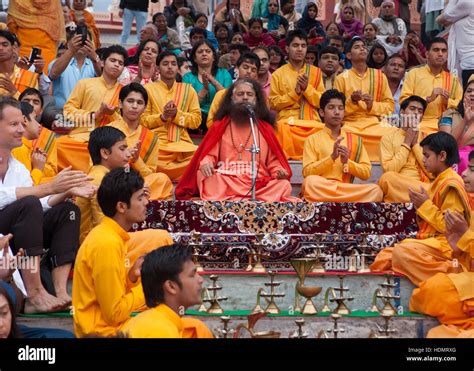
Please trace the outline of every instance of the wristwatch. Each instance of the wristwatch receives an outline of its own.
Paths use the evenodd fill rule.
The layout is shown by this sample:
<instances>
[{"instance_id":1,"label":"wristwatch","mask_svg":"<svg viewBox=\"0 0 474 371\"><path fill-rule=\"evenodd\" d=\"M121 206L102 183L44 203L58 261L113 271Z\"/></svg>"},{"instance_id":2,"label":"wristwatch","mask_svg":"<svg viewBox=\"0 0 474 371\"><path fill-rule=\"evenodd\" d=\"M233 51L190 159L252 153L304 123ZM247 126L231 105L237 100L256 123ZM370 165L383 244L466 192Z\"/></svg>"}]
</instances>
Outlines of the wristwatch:
<instances>
[{"instance_id":1,"label":"wristwatch","mask_svg":"<svg viewBox=\"0 0 474 371\"><path fill-rule=\"evenodd\" d=\"M96 54L95 62L100 63L101 60L100 59L99 55Z\"/></svg>"}]
</instances>

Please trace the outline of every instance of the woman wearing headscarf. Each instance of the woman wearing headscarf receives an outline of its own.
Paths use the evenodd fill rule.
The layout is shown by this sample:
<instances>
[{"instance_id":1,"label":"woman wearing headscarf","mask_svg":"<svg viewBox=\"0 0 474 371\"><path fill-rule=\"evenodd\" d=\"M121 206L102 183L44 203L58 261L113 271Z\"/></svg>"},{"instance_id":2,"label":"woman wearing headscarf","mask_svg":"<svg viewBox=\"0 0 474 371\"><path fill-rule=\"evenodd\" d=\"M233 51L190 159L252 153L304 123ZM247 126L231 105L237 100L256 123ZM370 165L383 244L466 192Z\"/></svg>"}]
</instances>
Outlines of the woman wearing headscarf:
<instances>
[{"instance_id":1,"label":"woman wearing headscarf","mask_svg":"<svg viewBox=\"0 0 474 371\"><path fill-rule=\"evenodd\" d=\"M325 32L321 23L316 19L318 14L318 9L316 4L310 1L305 7L304 12L303 10L302 18L298 21L296 25L298 29L303 29L308 35L309 39L319 36L326 37Z\"/></svg>"},{"instance_id":2,"label":"woman wearing headscarf","mask_svg":"<svg viewBox=\"0 0 474 371\"><path fill-rule=\"evenodd\" d=\"M278 40L286 35L289 25L288 21L284 17L279 14L280 10L279 4L278 0L269 0L266 9L264 13L264 26L267 30L272 36L276 40Z\"/></svg>"},{"instance_id":3,"label":"woman wearing headscarf","mask_svg":"<svg viewBox=\"0 0 474 371\"><path fill-rule=\"evenodd\" d=\"M351 39L355 36L363 37L363 25L361 21L355 18L355 13L353 5L346 5L342 8L340 16L341 21L338 25L343 35L344 40L347 41Z\"/></svg>"}]
</instances>

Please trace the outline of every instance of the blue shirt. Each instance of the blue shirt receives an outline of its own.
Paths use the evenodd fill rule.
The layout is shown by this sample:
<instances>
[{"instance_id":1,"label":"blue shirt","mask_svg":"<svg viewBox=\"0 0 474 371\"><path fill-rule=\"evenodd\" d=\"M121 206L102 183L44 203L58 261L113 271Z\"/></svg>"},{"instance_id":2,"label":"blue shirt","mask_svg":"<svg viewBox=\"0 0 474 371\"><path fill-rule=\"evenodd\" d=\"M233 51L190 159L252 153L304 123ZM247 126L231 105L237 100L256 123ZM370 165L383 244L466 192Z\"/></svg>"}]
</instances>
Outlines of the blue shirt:
<instances>
[{"instance_id":1,"label":"blue shirt","mask_svg":"<svg viewBox=\"0 0 474 371\"><path fill-rule=\"evenodd\" d=\"M78 67L76 58L72 58L68 65L61 75L56 79L52 81L53 91L53 96L55 99L56 107L62 109L76 85L78 81L87 78L97 77L93 66L93 62L88 58L85 59L81 69ZM51 72L52 67L56 61L55 59L48 67L49 75Z\"/></svg>"},{"instance_id":2,"label":"blue shirt","mask_svg":"<svg viewBox=\"0 0 474 371\"><path fill-rule=\"evenodd\" d=\"M217 91L213 85L209 82L209 92L205 98L200 104L201 112L208 114L212 102ZM228 88L232 83L232 79L228 71L224 69L219 68L215 76L214 77L224 88ZM182 82L191 84L196 92L197 94L203 88L203 84L199 80L198 76L193 74L192 72L188 72L188 73L184 75Z\"/></svg>"}]
</instances>

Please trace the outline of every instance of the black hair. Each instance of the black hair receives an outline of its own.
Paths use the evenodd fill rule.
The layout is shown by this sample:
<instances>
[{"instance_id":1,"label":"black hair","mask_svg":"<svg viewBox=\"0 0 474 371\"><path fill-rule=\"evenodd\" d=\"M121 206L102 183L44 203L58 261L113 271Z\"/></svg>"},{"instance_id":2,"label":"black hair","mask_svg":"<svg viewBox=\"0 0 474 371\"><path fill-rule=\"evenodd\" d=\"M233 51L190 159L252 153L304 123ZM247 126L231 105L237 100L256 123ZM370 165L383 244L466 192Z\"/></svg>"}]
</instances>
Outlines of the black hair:
<instances>
[{"instance_id":1,"label":"black hair","mask_svg":"<svg viewBox=\"0 0 474 371\"><path fill-rule=\"evenodd\" d=\"M43 107L44 103L44 100L41 94L38 89L32 88L27 88L21 93L18 99L20 101L26 96L33 95L38 96L39 99L41 103L41 107Z\"/></svg>"},{"instance_id":2,"label":"black hair","mask_svg":"<svg viewBox=\"0 0 474 371\"><path fill-rule=\"evenodd\" d=\"M120 45L111 45L103 50L102 56L102 60L104 61L112 54L118 54L123 56L124 60L124 62L127 60L128 56L126 49Z\"/></svg>"},{"instance_id":3,"label":"black hair","mask_svg":"<svg viewBox=\"0 0 474 371\"><path fill-rule=\"evenodd\" d=\"M344 41L343 37L339 35L334 35L336 36L328 36L327 38L327 42L328 46L330 42L332 40L337 40L342 42L342 43L344 47Z\"/></svg>"},{"instance_id":4,"label":"black hair","mask_svg":"<svg viewBox=\"0 0 474 371\"><path fill-rule=\"evenodd\" d=\"M4 119L3 118L3 113L6 107L9 106L16 108L20 110L21 110L20 105L20 103L15 99L9 96L0 96L0 120Z\"/></svg>"},{"instance_id":5,"label":"black hair","mask_svg":"<svg viewBox=\"0 0 474 371\"><path fill-rule=\"evenodd\" d=\"M0 37L2 37L8 40L12 46L13 46L15 42L18 42L16 35L7 30L0 30Z\"/></svg>"},{"instance_id":6,"label":"black hair","mask_svg":"<svg viewBox=\"0 0 474 371\"><path fill-rule=\"evenodd\" d=\"M193 47L191 51L190 58L192 64L191 71L193 74L197 76L198 72L198 66L195 60L197 49L203 45L207 45L211 50L213 54L213 61L211 73L215 76L218 70L218 59L219 59L216 51L212 44L209 40L205 39L197 42Z\"/></svg>"},{"instance_id":7,"label":"black hair","mask_svg":"<svg viewBox=\"0 0 474 371\"><path fill-rule=\"evenodd\" d=\"M425 113L427 106L427 101L421 97L416 95L412 95L402 101L400 105L400 110L405 110L411 102L419 102L423 107L423 113Z\"/></svg>"},{"instance_id":8,"label":"black hair","mask_svg":"<svg viewBox=\"0 0 474 371\"><path fill-rule=\"evenodd\" d=\"M140 43L135 54L136 55L131 56L126 59L126 65L138 65L139 63L140 54L143 52L148 42L154 42L157 46L158 50L158 54L157 59L158 59L161 49L160 45L157 40L153 39L147 39L140 42Z\"/></svg>"},{"instance_id":9,"label":"black hair","mask_svg":"<svg viewBox=\"0 0 474 371\"><path fill-rule=\"evenodd\" d=\"M236 64L237 67L239 67L245 62L249 62L247 63L253 64L257 67L257 71L258 69L259 71L261 64L259 57L256 54L252 52L249 52L242 55L241 55Z\"/></svg>"},{"instance_id":10,"label":"black hair","mask_svg":"<svg viewBox=\"0 0 474 371\"><path fill-rule=\"evenodd\" d=\"M193 27L190 32L190 34L189 39L192 40L192 37L195 35L199 34L203 35L206 40L208 37L207 30L196 27Z\"/></svg>"},{"instance_id":11,"label":"black hair","mask_svg":"<svg viewBox=\"0 0 474 371\"><path fill-rule=\"evenodd\" d=\"M370 68L380 69L382 67L387 63L388 59L388 54L384 46L376 42L371 48L368 55L367 60L367 66ZM377 49L379 49L383 51L384 55L384 59L382 63L376 63L373 59L373 55Z\"/></svg>"},{"instance_id":12,"label":"black hair","mask_svg":"<svg viewBox=\"0 0 474 371\"><path fill-rule=\"evenodd\" d=\"M341 100L342 103L345 108L345 103L346 99L345 95L341 92L335 89L329 89L322 94L320 101L320 109L324 110L324 109L331 99L337 99Z\"/></svg>"},{"instance_id":13,"label":"black hair","mask_svg":"<svg viewBox=\"0 0 474 371\"><path fill-rule=\"evenodd\" d=\"M252 18L248 21L248 25L249 29L250 29L253 23L259 23L262 27L263 29L263 23L262 19L258 17L253 17L255 18Z\"/></svg>"},{"instance_id":14,"label":"black hair","mask_svg":"<svg viewBox=\"0 0 474 371\"><path fill-rule=\"evenodd\" d=\"M249 52L250 52L250 48L245 44L230 44L228 48L228 50L229 52L233 50L237 50L242 54Z\"/></svg>"},{"instance_id":15,"label":"black hair","mask_svg":"<svg viewBox=\"0 0 474 371\"><path fill-rule=\"evenodd\" d=\"M373 24L375 23L370 22L366 23L363 27L363 31L365 30L366 26L370 25L371 26L373 27L376 33L377 33L378 29L377 25Z\"/></svg>"},{"instance_id":16,"label":"black hair","mask_svg":"<svg viewBox=\"0 0 474 371\"><path fill-rule=\"evenodd\" d=\"M317 66L319 60L318 51L318 47L317 47L313 45L308 45L306 55L309 53L311 53L315 55L315 60L314 65Z\"/></svg>"},{"instance_id":17,"label":"black hair","mask_svg":"<svg viewBox=\"0 0 474 371\"><path fill-rule=\"evenodd\" d=\"M333 24L336 25L336 26L338 30L339 36L342 36L341 30L336 22L333 21L329 22L326 26L325 31L327 31L329 27L329 26Z\"/></svg>"},{"instance_id":18,"label":"black hair","mask_svg":"<svg viewBox=\"0 0 474 371\"><path fill-rule=\"evenodd\" d=\"M34 111L34 107L30 104L27 102L20 102L20 108L23 116L29 121L32 121L30 120L30 116Z\"/></svg>"},{"instance_id":19,"label":"black hair","mask_svg":"<svg viewBox=\"0 0 474 371\"><path fill-rule=\"evenodd\" d=\"M104 215L112 218L116 213L116 207L118 202L123 202L130 206L132 195L144 187L144 180L139 173L132 168L126 168L120 167L110 171L103 179L99 188L97 195L97 199ZM101 128L108 128L106 126Z\"/></svg>"},{"instance_id":20,"label":"black hair","mask_svg":"<svg viewBox=\"0 0 474 371\"><path fill-rule=\"evenodd\" d=\"M214 26L214 30L213 31L217 38L217 31L223 28L227 30L228 37L227 35L227 40L228 42L231 38L231 32L226 24L222 22L216 22Z\"/></svg>"},{"instance_id":21,"label":"black hair","mask_svg":"<svg viewBox=\"0 0 474 371\"><path fill-rule=\"evenodd\" d=\"M427 44L426 49L428 52L431 48L433 44L438 43L442 43L446 45L446 47L448 47L448 43L447 40L441 37L434 37L434 38L428 41Z\"/></svg>"},{"instance_id":22,"label":"black hair","mask_svg":"<svg viewBox=\"0 0 474 371\"><path fill-rule=\"evenodd\" d=\"M337 55L339 60L340 58L341 60L341 55L340 51L336 47L330 46L324 46L319 52L318 56L318 60L321 60L321 57L326 54L330 54Z\"/></svg>"},{"instance_id":23,"label":"black hair","mask_svg":"<svg viewBox=\"0 0 474 371\"><path fill-rule=\"evenodd\" d=\"M246 78L242 78L234 82L227 90L225 94L222 102L218 110L215 115L215 120L220 120L229 115L230 115L232 104L232 97L235 87L241 84L250 84L255 92L256 96L256 104L254 108L256 118L265 121L271 125L275 127L275 118L268 108L265 96L259 83L253 80Z\"/></svg>"},{"instance_id":24,"label":"black hair","mask_svg":"<svg viewBox=\"0 0 474 371\"><path fill-rule=\"evenodd\" d=\"M7 337L9 339L14 339L23 337L19 328L16 321L16 316L15 299L11 297L9 292L4 285L8 285L6 283L0 282L0 296L4 296L7 302L11 315L11 320L10 331ZM12 294L14 293L12 288Z\"/></svg>"},{"instance_id":25,"label":"black hair","mask_svg":"<svg viewBox=\"0 0 474 371\"><path fill-rule=\"evenodd\" d=\"M166 19L166 15L165 17L164 13L160 12L155 13L152 17L152 23L155 24L156 20L159 16L164 16Z\"/></svg>"},{"instance_id":26,"label":"black hair","mask_svg":"<svg viewBox=\"0 0 474 371\"><path fill-rule=\"evenodd\" d=\"M427 136L420 142L420 146L424 147L425 146L438 155L443 151L447 152L446 153L446 160L445 164L449 167L460 162L458 147L457 143L455 139L452 135L445 132L437 132Z\"/></svg>"},{"instance_id":27,"label":"black hair","mask_svg":"<svg viewBox=\"0 0 474 371\"><path fill-rule=\"evenodd\" d=\"M295 38L299 38L304 40L307 41L308 39L307 33L304 30L300 29L297 29L290 31L287 35L285 39L286 44L288 47Z\"/></svg>"},{"instance_id":28,"label":"black hair","mask_svg":"<svg viewBox=\"0 0 474 371\"><path fill-rule=\"evenodd\" d=\"M464 100L467 89L470 85L474 84L474 80L471 80L470 82L469 80L464 89L462 97L458 105L457 110L461 116L462 117L464 118Z\"/></svg>"},{"instance_id":29,"label":"black hair","mask_svg":"<svg viewBox=\"0 0 474 371\"><path fill-rule=\"evenodd\" d=\"M204 13L196 13L194 17L194 22L196 23L199 18L204 17L205 17L207 21L209 19L207 15Z\"/></svg>"},{"instance_id":30,"label":"black hair","mask_svg":"<svg viewBox=\"0 0 474 371\"><path fill-rule=\"evenodd\" d=\"M177 58L178 66L180 69L183 65L185 63L189 62L187 58L183 57L179 57Z\"/></svg>"},{"instance_id":31,"label":"black hair","mask_svg":"<svg viewBox=\"0 0 474 371\"><path fill-rule=\"evenodd\" d=\"M163 51L163 52L159 54L157 61L157 66L159 66L161 62L162 62L165 57L173 57L175 58L177 63L178 63L178 57L172 52L168 50L167 51Z\"/></svg>"},{"instance_id":32,"label":"black hair","mask_svg":"<svg viewBox=\"0 0 474 371\"><path fill-rule=\"evenodd\" d=\"M282 65L286 64L285 57L283 52L281 48L277 45L273 45L269 47L268 50L269 54L272 50L273 51L281 57L281 58L280 62L279 67L284 66Z\"/></svg>"},{"instance_id":33,"label":"black hair","mask_svg":"<svg viewBox=\"0 0 474 371\"><path fill-rule=\"evenodd\" d=\"M141 94L145 103L146 106L148 102L148 94L146 90L140 83L133 82L121 88L121 90L119 94L119 99L122 103L123 102L131 92L136 92Z\"/></svg>"},{"instance_id":34,"label":"black hair","mask_svg":"<svg viewBox=\"0 0 474 371\"><path fill-rule=\"evenodd\" d=\"M101 153L101 149L106 149L110 151L115 144L120 141L125 140L126 136L122 131L116 128L109 126L103 126L95 129L91 132L88 145L88 150L93 163L93 165L100 165L102 158Z\"/></svg>"},{"instance_id":35,"label":"black hair","mask_svg":"<svg viewBox=\"0 0 474 371\"><path fill-rule=\"evenodd\" d=\"M346 50L346 53L351 52L351 51L354 46L356 42L362 42L364 45L365 47L365 43L363 39L357 36L355 36L348 42Z\"/></svg>"},{"instance_id":36,"label":"black hair","mask_svg":"<svg viewBox=\"0 0 474 371\"><path fill-rule=\"evenodd\" d=\"M152 251L145 256L141 269L141 280L146 303L147 307L152 308L164 303L165 297L163 286L167 280L175 282L181 289L182 285L179 276L183 269L185 263L192 260L192 251L190 247L179 244L172 244L174 245L163 246Z\"/></svg>"}]
</instances>

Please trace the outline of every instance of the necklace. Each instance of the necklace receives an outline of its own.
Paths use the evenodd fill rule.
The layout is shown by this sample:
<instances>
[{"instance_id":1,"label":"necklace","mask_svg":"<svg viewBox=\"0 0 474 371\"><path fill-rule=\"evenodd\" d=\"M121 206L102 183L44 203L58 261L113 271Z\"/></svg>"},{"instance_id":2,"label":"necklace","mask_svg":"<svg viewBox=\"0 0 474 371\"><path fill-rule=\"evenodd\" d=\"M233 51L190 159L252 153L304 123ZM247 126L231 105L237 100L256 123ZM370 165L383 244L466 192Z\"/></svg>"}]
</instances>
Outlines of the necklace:
<instances>
[{"instance_id":1,"label":"necklace","mask_svg":"<svg viewBox=\"0 0 474 371\"><path fill-rule=\"evenodd\" d=\"M246 148L249 141L251 137L252 132L250 130L250 132L245 143L245 144L240 143L240 152L239 149L235 144L232 127L232 123L230 123L230 131L232 144L235 150L237 151L239 160L242 160L242 153L245 148Z\"/></svg>"}]
</instances>

